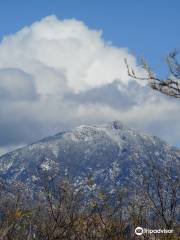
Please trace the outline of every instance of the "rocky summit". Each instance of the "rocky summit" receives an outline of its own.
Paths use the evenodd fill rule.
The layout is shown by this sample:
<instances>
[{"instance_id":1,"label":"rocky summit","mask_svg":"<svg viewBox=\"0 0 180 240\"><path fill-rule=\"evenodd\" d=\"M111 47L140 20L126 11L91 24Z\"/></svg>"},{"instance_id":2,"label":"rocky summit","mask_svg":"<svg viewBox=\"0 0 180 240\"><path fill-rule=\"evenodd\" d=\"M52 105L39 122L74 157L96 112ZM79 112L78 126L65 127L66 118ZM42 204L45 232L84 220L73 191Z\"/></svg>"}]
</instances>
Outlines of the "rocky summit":
<instances>
[{"instance_id":1,"label":"rocky summit","mask_svg":"<svg viewBox=\"0 0 180 240\"><path fill-rule=\"evenodd\" d=\"M81 186L91 178L93 183L88 187L89 191L93 191L101 185L106 187L110 193L117 186L121 186L131 180L134 171L146 169L149 163L153 161L162 168L168 164L172 165L176 170L179 166L180 158L180 150L167 144L167 143L156 137L131 129L119 121L114 121L107 124L92 126L83 125L76 128L71 131L62 132L34 143L27 146L8 153L0 157L0 176L9 183L20 182L28 189L35 191L40 190L42 184L42 180L46 175L58 179L68 175L72 180L74 184L77 188Z\"/></svg>"}]
</instances>

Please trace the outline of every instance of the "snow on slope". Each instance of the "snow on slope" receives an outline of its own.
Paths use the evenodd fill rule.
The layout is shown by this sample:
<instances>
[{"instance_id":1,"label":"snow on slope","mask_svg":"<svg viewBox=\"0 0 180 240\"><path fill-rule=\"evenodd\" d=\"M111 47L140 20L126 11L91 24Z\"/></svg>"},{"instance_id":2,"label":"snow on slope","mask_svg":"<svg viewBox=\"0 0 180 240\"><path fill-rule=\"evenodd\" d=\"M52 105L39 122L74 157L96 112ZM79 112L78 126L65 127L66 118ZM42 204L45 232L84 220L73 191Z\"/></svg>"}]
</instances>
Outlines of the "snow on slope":
<instances>
[{"instance_id":1,"label":"snow on slope","mask_svg":"<svg viewBox=\"0 0 180 240\"><path fill-rule=\"evenodd\" d=\"M20 181L34 191L41 186L41 181L44 175L48 175L58 178L62 177L68 174L73 179L76 186L80 186L87 180L89 175L93 178L94 184L91 190L95 189L99 185L103 185L110 189L108 190L112 192L115 185L122 185L131 178L131 174L134 169L142 168L147 168L147 162L151 159L155 160L160 166L173 163L175 167L179 166L180 158L180 150L169 145L158 138L137 131L129 128L118 120L107 124L94 126L80 126L71 131L60 133L54 136L48 137L40 141L22 148L6 154L0 157L0 176L7 179L8 182Z\"/></svg>"}]
</instances>

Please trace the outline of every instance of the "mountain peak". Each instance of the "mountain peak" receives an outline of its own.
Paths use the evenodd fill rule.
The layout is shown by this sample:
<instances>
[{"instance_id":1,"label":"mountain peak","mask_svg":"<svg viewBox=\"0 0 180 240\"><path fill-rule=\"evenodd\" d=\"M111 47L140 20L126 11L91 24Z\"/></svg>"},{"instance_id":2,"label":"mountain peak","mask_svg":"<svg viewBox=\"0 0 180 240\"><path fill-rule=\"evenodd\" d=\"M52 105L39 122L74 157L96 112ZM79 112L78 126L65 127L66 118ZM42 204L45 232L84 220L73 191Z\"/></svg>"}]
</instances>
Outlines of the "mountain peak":
<instances>
[{"instance_id":1,"label":"mountain peak","mask_svg":"<svg viewBox=\"0 0 180 240\"><path fill-rule=\"evenodd\" d=\"M126 128L127 130L127 127L124 123L119 120L116 120L111 122L107 125L109 126L113 129L117 130L121 129L125 129Z\"/></svg>"},{"instance_id":2,"label":"mountain peak","mask_svg":"<svg viewBox=\"0 0 180 240\"><path fill-rule=\"evenodd\" d=\"M116 120L112 121L106 124L89 125L81 125L75 128L75 130L90 129L96 128L97 129L101 129L106 128L116 130L125 129L129 129L126 125L126 124L119 120Z\"/></svg>"},{"instance_id":3,"label":"mountain peak","mask_svg":"<svg viewBox=\"0 0 180 240\"><path fill-rule=\"evenodd\" d=\"M89 174L92 175L95 183L104 185L111 191L115 184L121 184L131 178L131 173L138 168L144 168L150 159L165 165L168 161L176 165L180 158L180 151L170 146L163 141L155 137L150 136L129 128L123 122L115 120L109 123L95 126L85 125L80 126L70 131L57 134L55 136L49 137L40 141L4 155L0 159L0 176L7 179L10 183L16 181L24 182L31 190L40 188L40 185L42 173L49 174L59 179L67 172L77 185L83 183Z\"/></svg>"}]
</instances>

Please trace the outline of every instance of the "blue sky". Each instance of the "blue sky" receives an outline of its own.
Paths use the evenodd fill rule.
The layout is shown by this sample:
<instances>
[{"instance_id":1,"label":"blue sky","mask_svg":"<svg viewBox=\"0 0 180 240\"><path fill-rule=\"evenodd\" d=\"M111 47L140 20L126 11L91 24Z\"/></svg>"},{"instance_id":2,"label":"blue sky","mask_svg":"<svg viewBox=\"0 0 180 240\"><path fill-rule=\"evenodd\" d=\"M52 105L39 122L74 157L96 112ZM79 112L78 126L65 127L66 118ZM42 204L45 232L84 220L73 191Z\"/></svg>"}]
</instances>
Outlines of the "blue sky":
<instances>
[{"instance_id":1,"label":"blue sky","mask_svg":"<svg viewBox=\"0 0 180 240\"><path fill-rule=\"evenodd\" d=\"M161 74L165 73L164 61L166 54L175 48L179 48L180 34L178 27L180 20L180 13L179 15L180 4L180 0L153 0L149 1L141 0L136 1L114 0L30 0L26 1L22 0L11 1L13 0L2 0L0 3L0 39L4 36L15 32L25 26L29 25L45 16L55 14L59 19L70 18L75 18L84 22L91 28L99 29L103 29L103 36L105 40L110 41L115 45L121 47L127 47L134 54L138 56L144 56L158 73Z\"/></svg>"}]
</instances>

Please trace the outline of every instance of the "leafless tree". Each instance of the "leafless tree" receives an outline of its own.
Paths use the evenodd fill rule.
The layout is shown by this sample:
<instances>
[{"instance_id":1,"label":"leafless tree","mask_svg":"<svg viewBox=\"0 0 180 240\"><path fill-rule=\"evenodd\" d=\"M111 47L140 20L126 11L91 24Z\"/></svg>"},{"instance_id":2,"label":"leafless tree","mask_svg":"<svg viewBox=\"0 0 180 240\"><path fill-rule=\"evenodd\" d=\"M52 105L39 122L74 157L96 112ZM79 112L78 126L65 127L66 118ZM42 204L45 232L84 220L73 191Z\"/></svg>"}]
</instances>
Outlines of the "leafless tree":
<instances>
[{"instance_id":1,"label":"leafless tree","mask_svg":"<svg viewBox=\"0 0 180 240\"><path fill-rule=\"evenodd\" d=\"M73 185L65 179L58 183L50 180L44 188L43 193L44 197L39 199L38 202L27 209L22 203L22 196L18 195L10 200L5 198L4 194L0 199L2 201L0 205L0 239L5 240L57 240L61 239L68 240L110 240L128 240L134 240L139 239L134 233L134 228L146 224L153 227L151 220L158 226L165 226L169 228L173 227L173 229L178 228L176 220L177 207L178 203L177 190L179 185L177 179L169 179L170 174L169 171L160 172L154 166L150 165L148 172L149 174L143 175L143 185L136 189L127 189L121 188L116 190L113 195L114 202L111 196L105 189L99 189L96 194L87 199L83 192L79 188L78 193ZM177 232L169 236L158 236L158 239L178 240ZM140 239L150 240L153 236L147 235ZM138 198L134 198L132 192L136 190ZM152 219L153 215L156 218Z\"/></svg>"},{"instance_id":2,"label":"leafless tree","mask_svg":"<svg viewBox=\"0 0 180 240\"><path fill-rule=\"evenodd\" d=\"M133 69L129 66L127 59L125 59L125 62L129 76L135 79L147 81L151 88L164 94L172 97L179 98L180 98L180 64L177 58L177 54L178 52L176 50L172 52L167 56L167 64L169 71L169 75L167 78L163 79L156 77L156 75L149 65L148 65L144 59L141 60L142 66L146 71L147 75L146 77L142 77L138 76L137 75Z\"/></svg>"}]
</instances>

